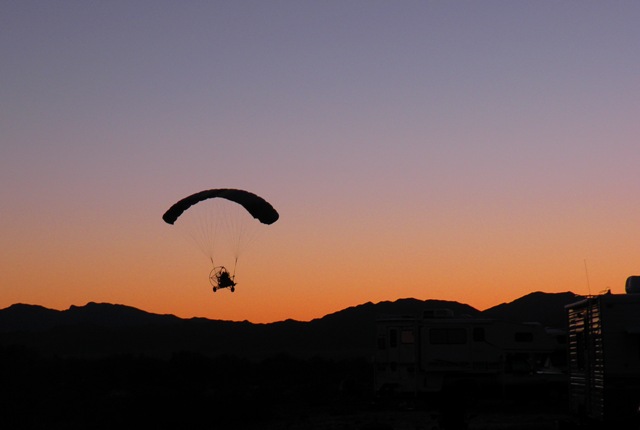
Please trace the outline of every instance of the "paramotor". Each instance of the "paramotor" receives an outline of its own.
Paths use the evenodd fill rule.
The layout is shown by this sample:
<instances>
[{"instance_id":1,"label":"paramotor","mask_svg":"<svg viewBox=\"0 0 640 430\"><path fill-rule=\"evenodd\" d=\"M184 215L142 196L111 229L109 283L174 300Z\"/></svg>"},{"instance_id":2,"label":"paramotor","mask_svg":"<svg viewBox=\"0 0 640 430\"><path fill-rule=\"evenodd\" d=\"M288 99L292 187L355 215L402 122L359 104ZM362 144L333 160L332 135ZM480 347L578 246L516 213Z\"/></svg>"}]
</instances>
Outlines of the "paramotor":
<instances>
[{"instance_id":1,"label":"paramotor","mask_svg":"<svg viewBox=\"0 0 640 430\"><path fill-rule=\"evenodd\" d=\"M228 288L233 292L236 286L235 273L238 258L247 245L254 240L261 227L272 224L279 219L279 214L270 203L258 195L239 189L222 188L201 191L183 198L171 206L162 217L165 222L177 227L193 240L203 253L208 256L213 267L209 277L214 292L222 288ZM224 265L218 264L225 260L233 260L233 272L229 273Z\"/></svg>"}]
</instances>

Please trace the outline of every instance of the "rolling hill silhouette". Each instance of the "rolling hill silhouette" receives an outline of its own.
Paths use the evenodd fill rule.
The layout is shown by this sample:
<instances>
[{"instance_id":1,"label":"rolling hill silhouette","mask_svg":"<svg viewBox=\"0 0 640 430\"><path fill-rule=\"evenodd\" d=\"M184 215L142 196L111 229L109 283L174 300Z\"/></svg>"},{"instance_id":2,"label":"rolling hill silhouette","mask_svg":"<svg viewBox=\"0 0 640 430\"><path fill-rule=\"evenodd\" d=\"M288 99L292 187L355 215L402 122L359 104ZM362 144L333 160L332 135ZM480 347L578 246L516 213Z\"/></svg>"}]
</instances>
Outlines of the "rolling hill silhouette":
<instances>
[{"instance_id":1,"label":"rolling hill silhouette","mask_svg":"<svg viewBox=\"0 0 640 430\"><path fill-rule=\"evenodd\" d=\"M548 327L565 329L566 319L565 305L578 301L582 298L570 292L554 293L533 292L510 303L504 303L493 307L482 312L483 316L488 318L516 322L538 322Z\"/></svg>"},{"instance_id":2,"label":"rolling hill silhouette","mask_svg":"<svg viewBox=\"0 0 640 430\"><path fill-rule=\"evenodd\" d=\"M449 308L458 316L471 316L514 321L539 322L546 326L564 328L564 305L577 301L579 297L570 292L553 294L536 292L509 303L504 303L481 312L471 306L455 302L435 300L400 299L393 302L367 303L352 307L306 322L291 320L262 324L196 318L184 319L171 315L152 314L129 306L90 302L84 306L72 306L63 312L34 305L16 304L0 311L0 341L2 345L23 345L46 355L92 357L119 354L142 354L168 358L173 352L190 351L210 355L230 354L250 358L261 358L282 353L305 357L319 356L336 357L369 356L375 341L375 320L384 315L417 315L426 308Z\"/></svg>"},{"instance_id":3,"label":"rolling hill silhouette","mask_svg":"<svg viewBox=\"0 0 640 430\"><path fill-rule=\"evenodd\" d=\"M129 306L93 303L60 311L33 305L16 304L0 311L0 397L4 413L0 423L5 428L41 429L74 428L296 428L412 428L414 417L401 411L391 415L374 404L372 354L375 347L375 320L386 315L416 315L428 308L448 308L458 316L474 316L533 321L550 326L564 319L564 305L579 299L571 293L556 294L535 293L481 312L468 305L448 301L403 299L392 302L367 303L342 310L308 322L289 320L267 324L258 324L152 314ZM540 417L540 403L535 403L535 413ZM310 426L319 422L325 426Z\"/></svg>"}]
</instances>

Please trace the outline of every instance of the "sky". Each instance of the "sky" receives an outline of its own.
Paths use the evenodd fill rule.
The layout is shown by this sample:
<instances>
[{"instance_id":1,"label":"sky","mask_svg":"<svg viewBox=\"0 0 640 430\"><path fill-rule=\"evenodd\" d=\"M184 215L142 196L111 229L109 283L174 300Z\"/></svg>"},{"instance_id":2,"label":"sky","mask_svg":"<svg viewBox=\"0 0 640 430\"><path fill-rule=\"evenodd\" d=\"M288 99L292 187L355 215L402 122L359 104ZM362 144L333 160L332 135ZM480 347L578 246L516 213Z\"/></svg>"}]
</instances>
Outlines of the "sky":
<instances>
[{"instance_id":1,"label":"sky","mask_svg":"<svg viewBox=\"0 0 640 430\"><path fill-rule=\"evenodd\" d=\"M295 1L291 0L175 1L59 1L3 0L0 11L0 309L21 302L61 310L94 302L125 304L153 313L263 323L292 319L306 321L359 304L404 298L453 300L483 310L534 292L623 293L626 277L640 273L640 48L640 1ZM173 202L194 192L215 188L240 188L262 196L278 210L281 219L263 229L238 260L235 291L210 291L210 258L160 217Z\"/></svg>"}]
</instances>

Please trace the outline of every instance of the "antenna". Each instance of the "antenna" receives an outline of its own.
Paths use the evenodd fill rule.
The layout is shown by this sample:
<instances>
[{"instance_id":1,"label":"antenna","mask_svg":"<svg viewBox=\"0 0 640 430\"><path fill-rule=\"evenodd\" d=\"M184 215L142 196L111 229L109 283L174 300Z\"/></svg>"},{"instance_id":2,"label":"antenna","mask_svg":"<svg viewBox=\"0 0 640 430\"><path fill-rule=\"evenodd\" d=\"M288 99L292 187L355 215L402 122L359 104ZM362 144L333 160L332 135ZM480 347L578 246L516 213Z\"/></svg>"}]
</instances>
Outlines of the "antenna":
<instances>
[{"instance_id":1,"label":"antenna","mask_svg":"<svg viewBox=\"0 0 640 430\"><path fill-rule=\"evenodd\" d=\"M583 259L584 263L585 270L586 280L588 291L588 295L591 296L591 291L590 286L589 275L587 267L587 262L585 258L584 261Z\"/></svg>"}]
</instances>

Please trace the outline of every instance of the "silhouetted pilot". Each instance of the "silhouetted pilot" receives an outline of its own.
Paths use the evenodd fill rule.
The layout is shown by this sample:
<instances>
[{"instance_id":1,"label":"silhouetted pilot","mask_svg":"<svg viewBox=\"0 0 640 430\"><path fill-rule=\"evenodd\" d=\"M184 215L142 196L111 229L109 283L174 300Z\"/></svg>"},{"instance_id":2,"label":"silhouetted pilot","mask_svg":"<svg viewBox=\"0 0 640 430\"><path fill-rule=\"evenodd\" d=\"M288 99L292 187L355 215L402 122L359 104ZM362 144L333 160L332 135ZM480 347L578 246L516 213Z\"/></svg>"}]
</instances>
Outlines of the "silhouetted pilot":
<instances>
[{"instance_id":1,"label":"silhouetted pilot","mask_svg":"<svg viewBox=\"0 0 640 430\"><path fill-rule=\"evenodd\" d=\"M218 274L217 277L218 288L226 288L231 287L232 292L233 291L236 284L229 274L227 270L223 267Z\"/></svg>"}]
</instances>

